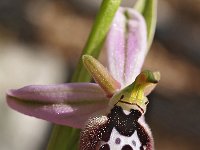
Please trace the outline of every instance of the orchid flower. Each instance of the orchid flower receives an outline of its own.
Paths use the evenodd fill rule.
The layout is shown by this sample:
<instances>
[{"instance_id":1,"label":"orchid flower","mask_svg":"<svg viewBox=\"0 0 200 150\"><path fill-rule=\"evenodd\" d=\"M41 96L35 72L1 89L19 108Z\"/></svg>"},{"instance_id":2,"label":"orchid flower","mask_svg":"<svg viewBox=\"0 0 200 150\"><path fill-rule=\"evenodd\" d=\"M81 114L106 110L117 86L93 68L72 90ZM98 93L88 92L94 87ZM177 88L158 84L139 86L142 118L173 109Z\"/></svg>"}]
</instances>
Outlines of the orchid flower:
<instances>
[{"instance_id":1,"label":"orchid flower","mask_svg":"<svg viewBox=\"0 0 200 150\"><path fill-rule=\"evenodd\" d=\"M153 150L153 139L150 131L143 117L146 110L147 101L148 101L146 97L155 86L159 80L160 76L158 72L145 71L141 72L141 70L147 51L147 34L145 21L141 14L132 9L126 8L120 8L117 12L112 24L110 31L107 38L107 42L106 46L108 51L108 64L109 71L99 62L91 56L85 55L82 57L85 67L94 79L96 83L69 83L54 85L31 85L19 89L9 90L7 93L7 102L10 107L24 114L46 120L54 123L83 129L81 134L80 149L86 150L100 148L98 149L103 149L110 145L111 148L115 149L119 146L127 148L132 147L139 149L142 148L149 150ZM118 139L120 140L113 142L116 144L110 144L114 141L105 141L102 136L100 140L96 138L103 134L99 131L106 129L101 127L108 123L109 116L106 116L116 108L123 108L124 113L134 110L137 115L134 120L139 122L141 130L138 129L137 135L133 134L127 134L127 137L137 137L137 140L133 141ZM119 134L114 130L119 130L112 127L112 134L109 130L109 136ZM134 143L132 145L124 143L125 141ZM125 133L120 133L124 136ZM93 118L89 117L96 116Z\"/></svg>"}]
</instances>

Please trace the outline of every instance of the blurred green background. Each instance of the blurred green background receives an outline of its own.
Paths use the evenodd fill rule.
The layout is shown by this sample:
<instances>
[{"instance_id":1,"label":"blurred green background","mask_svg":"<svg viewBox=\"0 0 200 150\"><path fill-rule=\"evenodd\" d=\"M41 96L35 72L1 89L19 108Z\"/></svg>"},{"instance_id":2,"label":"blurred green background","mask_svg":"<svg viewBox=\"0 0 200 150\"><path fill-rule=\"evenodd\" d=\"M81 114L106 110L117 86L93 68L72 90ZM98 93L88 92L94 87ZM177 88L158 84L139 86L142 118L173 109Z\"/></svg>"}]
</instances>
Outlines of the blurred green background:
<instances>
[{"instance_id":1,"label":"blurred green background","mask_svg":"<svg viewBox=\"0 0 200 150\"><path fill-rule=\"evenodd\" d=\"M47 122L23 115L8 108L5 101L5 91L11 88L18 88L25 85L36 84L50 84L67 82L71 76L76 65L89 33L95 16L101 2L100 0L1 0L0 3L0 120L0 150L43 150L45 148L51 128L51 124ZM155 145L157 150L197 150L200 146L200 43L200 0L159 0L158 7L158 19L156 32L154 42L144 64L144 68L154 70L160 70L162 77L159 85L153 93L149 96L150 102L146 116L148 122L153 132L155 139ZM124 0L122 5L132 7L135 1ZM101 61L106 65L105 54L105 50L103 50L100 57Z\"/></svg>"}]
</instances>

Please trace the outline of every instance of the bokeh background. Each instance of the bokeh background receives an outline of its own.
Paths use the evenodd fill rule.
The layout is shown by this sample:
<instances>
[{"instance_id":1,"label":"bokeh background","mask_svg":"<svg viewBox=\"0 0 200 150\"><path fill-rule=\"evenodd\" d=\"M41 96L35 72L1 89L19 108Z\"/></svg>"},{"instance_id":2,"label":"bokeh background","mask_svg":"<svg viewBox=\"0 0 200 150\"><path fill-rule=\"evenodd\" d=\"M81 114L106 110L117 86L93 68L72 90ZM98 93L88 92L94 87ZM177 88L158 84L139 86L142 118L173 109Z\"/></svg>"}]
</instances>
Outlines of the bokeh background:
<instances>
[{"instance_id":1,"label":"bokeh background","mask_svg":"<svg viewBox=\"0 0 200 150\"><path fill-rule=\"evenodd\" d=\"M51 124L47 122L23 115L8 108L5 101L5 90L12 88L18 88L25 85L36 84L50 84L67 82L71 76L76 65L89 33L96 14L98 10L101 0L0 0L0 150L44 150L47 143L51 128ZM197 150L200 146L200 43L200 0L159 0L158 7L158 19L156 32L154 42L144 64L144 68L154 70L160 70L162 78L156 90L149 96L150 102L147 114L147 120L152 129L155 139L155 145L157 150ZM127 0L123 0L123 5L131 7L135 1ZM105 63L105 51L102 51L100 58L103 63Z\"/></svg>"}]
</instances>

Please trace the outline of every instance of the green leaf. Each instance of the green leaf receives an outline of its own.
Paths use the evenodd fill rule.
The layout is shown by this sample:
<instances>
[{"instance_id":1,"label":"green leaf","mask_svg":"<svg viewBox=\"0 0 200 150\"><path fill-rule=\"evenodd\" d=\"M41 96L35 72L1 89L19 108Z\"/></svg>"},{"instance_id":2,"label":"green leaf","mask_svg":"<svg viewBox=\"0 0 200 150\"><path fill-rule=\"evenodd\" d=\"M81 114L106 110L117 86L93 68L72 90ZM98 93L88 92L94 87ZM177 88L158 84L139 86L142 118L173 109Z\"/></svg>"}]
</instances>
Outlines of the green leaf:
<instances>
[{"instance_id":1,"label":"green leaf","mask_svg":"<svg viewBox=\"0 0 200 150\"><path fill-rule=\"evenodd\" d=\"M146 0L138 0L134 6L134 9L141 13L142 14L145 7Z\"/></svg>"},{"instance_id":2,"label":"green leaf","mask_svg":"<svg viewBox=\"0 0 200 150\"><path fill-rule=\"evenodd\" d=\"M98 13L87 42L84 49L82 53L82 55L87 54L91 55L97 58L99 54L104 42L107 33L112 22L114 16L121 2L121 0L103 0L102 4ZM58 125L54 125L54 126L48 145L47 150L77 150L78 148L78 143L79 139L80 129L75 129L70 127ZM72 82L83 82L90 81L90 78L87 72L83 66L83 61L82 63L81 55L78 66L76 69L72 79Z\"/></svg>"},{"instance_id":3,"label":"green leaf","mask_svg":"<svg viewBox=\"0 0 200 150\"><path fill-rule=\"evenodd\" d=\"M137 10L144 16L146 22L147 28L147 37L148 47L149 49L152 43L155 32L156 27L157 15L157 0L138 0L134 7Z\"/></svg>"},{"instance_id":4,"label":"green leaf","mask_svg":"<svg viewBox=\"0 0 200 150\"><path fill-rule=\"evenodd\" d=\"M79 140L79 136L80 130L78 129L74 129L70 127L58 125L54 125L53 131L52 131L51 135L47 149L48 150L77 150L78 144L77 144Z\"/></svg>"}]
</instances>

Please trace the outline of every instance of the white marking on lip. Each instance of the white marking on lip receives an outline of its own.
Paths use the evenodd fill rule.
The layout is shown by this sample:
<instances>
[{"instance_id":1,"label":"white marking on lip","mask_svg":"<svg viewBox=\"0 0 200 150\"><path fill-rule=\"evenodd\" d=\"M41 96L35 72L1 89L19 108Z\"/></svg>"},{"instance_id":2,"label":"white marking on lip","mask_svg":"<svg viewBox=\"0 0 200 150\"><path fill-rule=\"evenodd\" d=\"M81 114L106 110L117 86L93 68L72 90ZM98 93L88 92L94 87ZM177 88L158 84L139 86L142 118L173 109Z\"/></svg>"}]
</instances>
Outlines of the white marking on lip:
<instances>
[{"instance_id":1,"label":"white marking on lip","mask_svg":"<svg viewBox=\"0 0 200 150\"><path fill-rule=\"evenodd\" d=\"M109 144L111 150L118 150L123 149L121 148L125 145L129 145L135 150L140 150L141 143L138 136L136 129L134 133L131 137L121 135L114 127L113 130L112 130L110 138L108 142L102 142L101 141L100 146L107 143L108 144ZM118 137L120 140L120 144L116 144L115 142ZM133 144L133 141L135 141L135 144Z\"/></svg>"}]
</instances>

